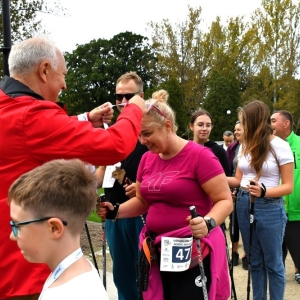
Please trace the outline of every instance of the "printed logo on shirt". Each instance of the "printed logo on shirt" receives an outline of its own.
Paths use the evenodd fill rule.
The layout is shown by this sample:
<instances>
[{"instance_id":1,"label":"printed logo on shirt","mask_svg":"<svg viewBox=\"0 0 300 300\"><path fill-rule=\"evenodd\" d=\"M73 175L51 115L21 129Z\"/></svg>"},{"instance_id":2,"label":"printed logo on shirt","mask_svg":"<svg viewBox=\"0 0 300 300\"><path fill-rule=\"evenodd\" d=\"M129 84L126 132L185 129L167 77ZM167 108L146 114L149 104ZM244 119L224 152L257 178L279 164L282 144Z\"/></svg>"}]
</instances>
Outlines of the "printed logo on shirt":
<instances>
[{"instance_id":1,"label":"printed logo on shirt","mask_svg":"<svg viewBox=\"0 0 300 300\"><path fill-rule=\"evenodd\" d=\"M175 176L180 172L178 171L170 171L168 172L160 172L156 174L144 181L143 181L141 186L144 187L148 187L148 191L160 191L162 185L166 185L170 183L174 177Z\"/></svg>"}]
</instances>

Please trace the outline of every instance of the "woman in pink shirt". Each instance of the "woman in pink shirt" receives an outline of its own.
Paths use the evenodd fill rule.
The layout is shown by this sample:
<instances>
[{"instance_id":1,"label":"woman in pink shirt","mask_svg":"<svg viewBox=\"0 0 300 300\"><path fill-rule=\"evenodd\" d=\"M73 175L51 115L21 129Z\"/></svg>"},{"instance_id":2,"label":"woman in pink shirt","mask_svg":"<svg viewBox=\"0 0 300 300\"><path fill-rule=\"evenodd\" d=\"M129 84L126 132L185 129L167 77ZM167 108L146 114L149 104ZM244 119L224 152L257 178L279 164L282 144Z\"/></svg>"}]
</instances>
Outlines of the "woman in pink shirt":
<instances>
[{"instance_id":1,"label":"woman in pink shirt","mask_svg":"<svg viewBox=\"0 0 300 300\"><path fill-rule=\"evenodd\" d=\"M191 260L186 270L180 272L163 270L168 254L162 254L166 244L160 243L162 238L184 238L192 235L197 238L201 238L201 243L203 262L209 299L228 299L230 293L224 236L219 226L232 211L232 204L231 195L223 169L219 161L209 149L190 141L177 137L174 112L166 103L168 96L166 91L162 90L153 94L152 99L145 102L149 110L142 120L142 127L140 135L140 142L148 147L149 151L142 157L138 170L136 186L137 190L136 196L123 204L114 208L108 203L102 204L110 210L106 216L113 218L126 218L148 213L146 223L141 233L141 247L144 242L144 238L151 237L151 245L155 244L156 254L160 263L160 271L155 261L151 261L150 275L143 290L144 299L166 300L189 299L204 299L202 289L199 285L200 274L197 255L195 259L193 242ZM189 207L194 205L200 216L191 220ZM106 210L103 206L99 211L100 216L105 214ZM139 275L145 279L144 274Z\"/></svg>"}]
</instances>

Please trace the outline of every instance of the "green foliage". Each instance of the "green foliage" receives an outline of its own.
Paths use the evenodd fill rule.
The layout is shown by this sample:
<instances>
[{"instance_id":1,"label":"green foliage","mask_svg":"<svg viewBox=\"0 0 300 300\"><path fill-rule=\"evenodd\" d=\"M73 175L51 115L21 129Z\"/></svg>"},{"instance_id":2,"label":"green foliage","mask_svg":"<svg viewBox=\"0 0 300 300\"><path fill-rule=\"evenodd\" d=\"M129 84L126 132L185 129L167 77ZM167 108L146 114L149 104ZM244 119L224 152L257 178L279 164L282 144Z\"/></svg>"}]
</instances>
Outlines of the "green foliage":
<instances>
[{"instance_id":1,"label":"green foliage","mask_svg":"<svg viewBox=\"0 0 300 300\"><path fill-rule=\"evenodd\" d=\"M294 4L292 0L263 0L261 4L262 8L255 11L252 17L252 24L253 28L256 28L257 42L257 48L256 63L259 69L261 70L267 67L269 68L272 75L271 88L273 92L273 102L276 103L281 95L280 90L282 85L289 84L288 82L283 83L281 79L284 77L288 79L292 79L292 76L296 74L300 66L300 34L300 3Z\"/></svg>"},{"instance_id":2,"label":"green foliage","mask_svg":"<svg viewBox=\"0 0 300 300\"><path fill-rule=\"evenodd\" d=\"M226 78L216 71L212 71L212 73L208 85L209 91L207 97L206 97L202 107L206 110L212 115L214 127L210 135L210 140L221 140L225 130L233 130L235 123L237 119L237 108L241 105L239 91L239 84L237 80L233 74L229 74Z\"/></svg>"},{"instance_id":3,"label":"green foliage","mask_svg":"<svg viewBox=\"0 0 300 300\"><path fill-rule=\"evenodd\" d=\"M220 76L227 78L234 76L238 82L238 90L244 103L252 99L258 99L264 101L272 110L277 107L288 103L292 113L298 116L297 108L298 106L296 89L292 88L300 67L300 2L289 0L262 0L261 7L253 12L250 21L245 22L243 17L229 18L226 22L222 22L218 16L206 31L201 20L201 7L194 8L188 7L188 15L186 21L178 24L171 24L169 20L164 19L161 23L150 22L153 46L158 56L158 77L161 84L167 82L171 78L175 78L180 85L183 97L183 103L187 112L198 109L199 103L203 102L210 90L210 86L207 84L214 71L218 72Z\"/></svg>"},{"instance_id":4,"label":"green foliage","mask_svg":"<svg viewBox=\"0 0 300 300\"><path fill-rule=\"evenodd\" d=\"M187 128L189 120L189 115L186 111L184 107L184 99L180 84L179 83L175 78L170 78L169 80L161 85L161 88L167 90L169 94L169 98L168 103L172 108L175 113L177 126L178 127L177 134L180 136L185 136L187 131Z\"/></svg>"},{"instance_id":5,"label":"green foliage","mask_svg":"<svg viewBox=\"0 0 300 300\"><path fill-rule=\"evenodd\" d=\"M158 54L158 59L157 76L159 80L159 84L166 82L171 78L175 78L180 83L181 93L183 100L182 102L187 113L197 108L205 93L207 58L204 54L208 50L203 47L202 38L202 32L199 28L201 23L201 7L193 9L188 5L188 16L185 22L173 26L168 19L164 19L161 24L150 22L149 25L153 31L152 37L153 47Z\"/></svg>"},{"instance_id":6,"label":"green foliage","mask_svg":"<svg viewBox=\"0 0 300 300\"><path fill-rule=\"evenodd\" d=\"M278 103L275 104L275 109L277 110L284 109L282 110L287 110L291 112L293 112L293 116L294 120L293 128L296 134L300 135L300 108L299 104L300 94L300 81L299 79L289 78L282 78L285 79L288 84L287 83L284 87L283 95L280 99Z\"/></svg>"},{"instance_id":7,"label":"green foliage","mask_svg":"<svg viewBox=\"0 0 300 300\"><path fill-rule=\"evenodd\" d=\"M114 36L112 39L108 40L103 39L93 40L89 43L82 45L78 45L76 49L71 53L65 53L65 57L68 70L68 74L66 78L67 90L62 93L60 100L66 103L70 114L77 114L81 112L88 111L108 101L115 103L115 85L118 78L124 73L131 71L136 71L143 80L144 84L144 90L153 85L154 78L153 73L155 66L156 59L155 54L147 43L147 38L130 32L125 32Z\"/></svg>"},{"instance_id":8,"label":"green foliage","mask_svg":"<svg viewBox=\"0 0 300 300\"><path fill-rule=\"evenodd\" d=\"M90 221L101 223L102 221L103 220L99 217L98 216L96 212L94 211L93 211L90 216L89 216L87 220Z\"/></svg>"},{"instance_id":9,"label":"green foliage","mask_svg":"<svg viewBox=\"0 0 300 300\"><path fill-rule=\"evenodd\" d=\"M89 221L98 222L102 222L102 219L99 217L98 216L96 212L96 210L94 210L90 215L87 220ZM97 192L99 196L104 193L104 189L103 188L99 188Z\"/></svg>"}]
</instances>

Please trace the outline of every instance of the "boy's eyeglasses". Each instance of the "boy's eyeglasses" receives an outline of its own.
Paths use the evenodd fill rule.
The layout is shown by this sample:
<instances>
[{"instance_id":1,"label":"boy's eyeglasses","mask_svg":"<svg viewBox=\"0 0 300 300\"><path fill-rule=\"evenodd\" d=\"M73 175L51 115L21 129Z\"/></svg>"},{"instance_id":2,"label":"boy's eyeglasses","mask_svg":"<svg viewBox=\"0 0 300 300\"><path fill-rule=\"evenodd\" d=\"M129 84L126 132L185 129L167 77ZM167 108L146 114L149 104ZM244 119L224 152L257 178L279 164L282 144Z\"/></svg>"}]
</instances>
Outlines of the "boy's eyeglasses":
<instances>
[{"instance_id":1,"label":"boy's eyeglasses","mask_svg":"<svg viewBox=\"0 0 300 300\"><path fill-rule=\"evenodd\" d=\"M125 97L125 98L127 101L134 97L136 95L142 92L140 91L138 91L135 93L119 94L115 94L116 98L116 100L121 101L122 101L124 97Z\"/></svg>"},{"instance_id":2,"label":"boy's eyeglasses","mask_svg":"<svg viewBox=\"0 0 300 300\"><path fill-rule=\"evenodd\" d=\"M153 109L157 112L164 117L168 119L167 115L163 112L156 106L154 104L146 103L147 111L148 112L152 109Z\"/></svg>"},{"instance_id":3,"label":"boy's eyeglasses","mask_svg":"<svg viewBox=\"0 0 300 300\"><path fill-rule=\"evenodd\" d=\"M54 217L45 217L43 218L36 219L28 221L27 221L16 223L15 222L11 220L10 223L14 236L17 237L18 235L18 230L20 226L22 226L27 225L32 223L45 221L50 219ZM62 220L61 220L64 226L67 226L67 222Z\"/></svg>"}]
</instances>

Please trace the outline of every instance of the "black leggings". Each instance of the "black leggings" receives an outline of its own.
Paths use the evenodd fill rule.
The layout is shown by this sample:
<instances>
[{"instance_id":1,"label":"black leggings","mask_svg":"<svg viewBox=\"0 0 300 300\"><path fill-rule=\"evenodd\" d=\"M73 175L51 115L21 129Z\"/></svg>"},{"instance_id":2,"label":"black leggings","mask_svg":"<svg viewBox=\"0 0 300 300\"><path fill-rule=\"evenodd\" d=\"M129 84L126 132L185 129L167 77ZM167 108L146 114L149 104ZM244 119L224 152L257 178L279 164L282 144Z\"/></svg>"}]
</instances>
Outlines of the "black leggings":
<instances>
[{"instance_id":1,"label":"black leggings","mask_svg":"<svg viewBox=\"0 0 300 300\"><path fill-rule=\"evenodd\" d=\"M164 300L180 300L184 299L195 300L202 300L204 299L202 287L198 287L195 283L195 279L200 275L200 271L199 266L195 267L182 272L166 272L162 271L160 272L163 286ZM206 286L208 292L211 283L210 260L210 255L207 255L203 261L205 275L207 278Z\"/></svg>"},{"instance_id":2,"label":"black leggings","mask_svg":"<svg viewBox=\"0 0 300 300\"><path fill-rule=\"evenodd\" d=\"M287 248L290 253L295 266L298 270L299 273L300 271L300 241L299 237L300 229L300 221L288 221L286 225L285 234L284 240Z\"/></svg>"},{"instance_id":3,"label":"black leggings","mask_svg":"<svg viewBox=\"0 0 300 300\"><path fill-rule=\"evenodd\" d=\"M239 227L237 215L236 210L235 208L234 211L230 214L229 219L230 217L229 231L230 229L230 238L232 243L240 242L239 241ZM234 204L235 206L235 203Z\"/></svg>"}]
</instances>

